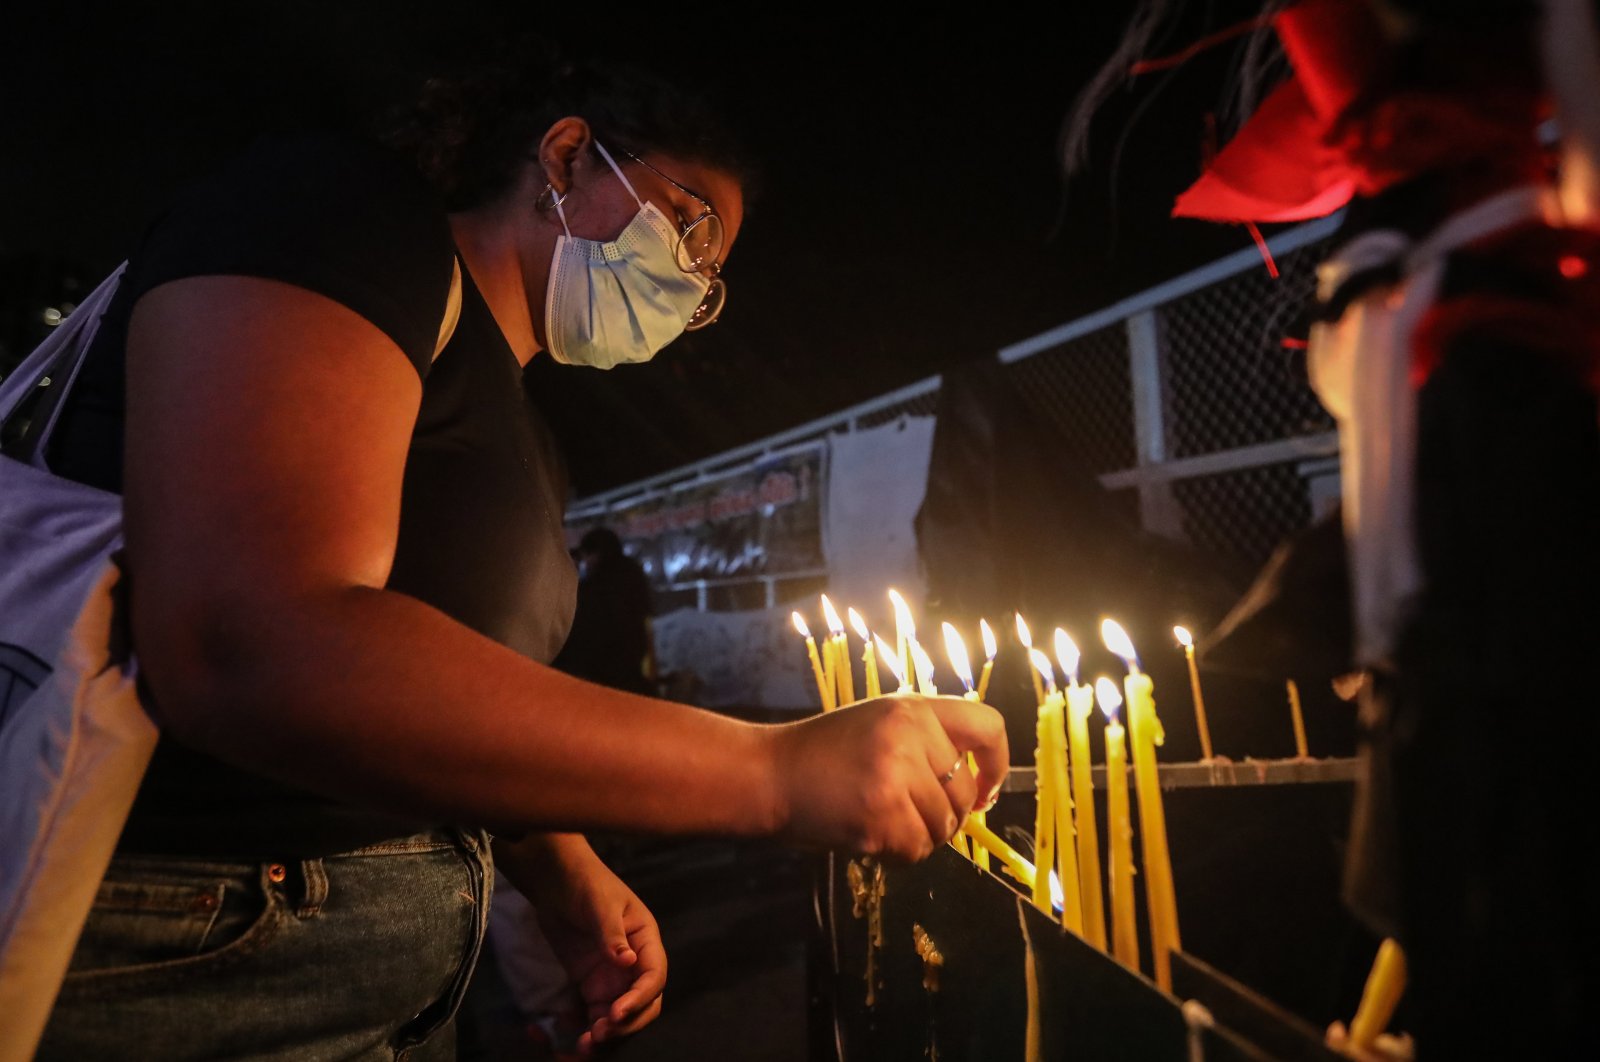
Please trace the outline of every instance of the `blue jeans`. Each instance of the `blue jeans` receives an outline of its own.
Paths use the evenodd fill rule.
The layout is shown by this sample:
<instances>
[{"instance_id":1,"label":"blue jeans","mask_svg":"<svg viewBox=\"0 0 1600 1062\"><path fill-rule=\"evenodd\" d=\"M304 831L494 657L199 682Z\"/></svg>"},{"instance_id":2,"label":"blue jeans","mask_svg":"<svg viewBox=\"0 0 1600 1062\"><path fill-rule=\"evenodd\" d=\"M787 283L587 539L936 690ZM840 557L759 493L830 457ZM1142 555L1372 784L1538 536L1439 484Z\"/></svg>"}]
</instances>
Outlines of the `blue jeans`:
<instances>
[{"instance_id":1,"label":"blue jeans","mask_svg":"<svg viewBox=\"0 0 1600 1062\"><path fill-rule=\"evenodd\" d=\"M455 1051L454 1018L484 938L493 876L487 836L440 830L329 857L292 863L225 862L171 857L117 856L99 890L44 1036L38 1059L83 1062L105 1059L451 1060Z\"/></svg>"}]
</instances>

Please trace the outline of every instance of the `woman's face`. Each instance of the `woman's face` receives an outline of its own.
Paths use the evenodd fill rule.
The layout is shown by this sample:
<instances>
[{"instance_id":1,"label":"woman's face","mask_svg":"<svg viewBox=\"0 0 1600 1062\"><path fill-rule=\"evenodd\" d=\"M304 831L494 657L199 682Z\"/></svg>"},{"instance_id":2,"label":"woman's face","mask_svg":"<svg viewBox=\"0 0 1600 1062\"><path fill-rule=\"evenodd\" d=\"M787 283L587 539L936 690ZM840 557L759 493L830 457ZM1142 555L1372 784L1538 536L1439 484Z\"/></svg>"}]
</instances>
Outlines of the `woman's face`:
<instances>
[{"instance_id":1,"label":"woman's face","mask_svg":"<svg viewBox=\"0 0 1600 1062\"><path fill-rule=\"evenodd\" d=\"M710 211L716 215L722 229L721 246L714 260L707 263L700 273L710 281L722 271L742 226L743 208L742 190L737 179L715 166L663 153L644 153L637 159L613 149L611 155L639 197L652 205L682 233ZM602 242L614 241L639 213L639 204L598 151L581 150L570 160L570 184L562 203L567 229L573 237ZM547 345L541 313L534 313L534 326L541 346ZM545 219L560 227L552 212Z\"/></svg>"}]
</instances>

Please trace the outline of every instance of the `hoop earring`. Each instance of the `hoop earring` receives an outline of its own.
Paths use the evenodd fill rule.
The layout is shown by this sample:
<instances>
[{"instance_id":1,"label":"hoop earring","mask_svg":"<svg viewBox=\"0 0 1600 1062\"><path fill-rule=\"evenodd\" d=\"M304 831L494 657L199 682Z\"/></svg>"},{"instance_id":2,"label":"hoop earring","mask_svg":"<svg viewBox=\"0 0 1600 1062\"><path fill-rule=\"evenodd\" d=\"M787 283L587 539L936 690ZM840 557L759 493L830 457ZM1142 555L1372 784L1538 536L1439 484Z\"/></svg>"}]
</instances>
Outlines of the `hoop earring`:
<instances>
[{"instance_id":1,"label":"hoop earring","mask_svg":"<svg viewBox=\"0 0 1600 1062\"><path fill-rule=\"evenodd\" d=\"M546 213L558 206L562 205L571 193L566 196L558 194L552 184L547 183L545 188L536 199L535 206L536 210L541 213Z\"/></svg>"}]
</instances>

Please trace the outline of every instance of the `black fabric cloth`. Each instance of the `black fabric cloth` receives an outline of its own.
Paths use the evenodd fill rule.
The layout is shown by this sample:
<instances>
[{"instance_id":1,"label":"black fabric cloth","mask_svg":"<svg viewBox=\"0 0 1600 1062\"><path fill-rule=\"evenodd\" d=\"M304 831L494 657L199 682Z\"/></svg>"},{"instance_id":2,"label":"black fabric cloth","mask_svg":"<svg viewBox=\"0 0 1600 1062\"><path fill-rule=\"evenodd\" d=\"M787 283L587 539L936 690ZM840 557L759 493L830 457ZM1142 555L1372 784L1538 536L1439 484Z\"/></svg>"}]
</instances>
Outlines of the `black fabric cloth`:
<instances>
[{"instance_id":1,"label":"black fabric cloth","mask_svg":"<svg viewBox=\"0 0 1600 1062\"><path fill-rule=\"evenodd\" d=\"M653 611L650 583L639 562L623 554L601 559L581 578L577 593L577 606L570 636L553 665L569 674L618 689L643 694L651 693L641 665L649 651L648 621Z\"/></svg>"},{"instance_id":2,"label":"black fabric cloth","mask_svg":"<svg viewBox=\"0 0 1600 1062\"><path fill-rule=\"evenodd\" d=\"M320 136L267 139L192 193L149 230L106 317L47 454L54 472L110 490L121 488L124 351L129 314L140 295L170 280L203 275L243 275L279 280L324 295L354 310L391 337L423 378L423 396L406 463L396 557L389 585L541 663L554 659L571 623L576 577L560 526L566 478L552 438L524 392L520 366L463 263L462 312L451 342L432 360L449 292L455 249L446 215L428 187L399 158L357 141ZM432 826L337 802L230 766L163 735L120 842L121 851L240 856L309 857L356 848Z\"/></svg>"},{"instance_id":3,"label":"black fabric cloth","mask_svg":"<svg viewBox=\"0 0 1600 1062\"><path fill-rule=\"evenodd\" d=\"M1600 934L1593 898L1600 885L1600 818L1587 760L1600 737L1600 676L1589 660L1600 638L1600 407L1595 391L1598 286L1589 276L1566 278L1556 268L1563 255L1593 262L1596 248L1587 238L1532 226L1488 246L1453 255L1435 318L1452 323L1418 401L1416 485L1417 541L1426 584L1415 616L1401 636L1390 702L1404 938L1410 967L1410 1000L1421 1058L1594 1058L1600 1039L1590 1011L1600 983L1593 958Z\"/></svg>"}]
</instances>

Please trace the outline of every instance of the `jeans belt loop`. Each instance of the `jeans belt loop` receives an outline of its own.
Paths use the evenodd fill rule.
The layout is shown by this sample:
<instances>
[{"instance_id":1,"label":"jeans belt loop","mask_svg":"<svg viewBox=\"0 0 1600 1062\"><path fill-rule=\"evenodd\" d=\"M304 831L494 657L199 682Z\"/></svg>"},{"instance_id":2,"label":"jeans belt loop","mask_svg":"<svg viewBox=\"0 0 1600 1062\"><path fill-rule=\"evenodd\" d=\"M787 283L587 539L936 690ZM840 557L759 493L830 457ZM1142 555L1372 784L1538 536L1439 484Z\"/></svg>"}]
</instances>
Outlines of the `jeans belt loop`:
<instances>
[{"instance_id":1,"label":"jeans belt loop","mask_svg":"<svg viewBox=\"0 0 1600 1062\"><path fill-rule=\"evenodd\" d=\"M303 860L301 865L303 893L300 905L296 911L296 917L303 920L315 917L327 900L329 891L329 881L321 858Z\"/></svg>"}]
</instances>

